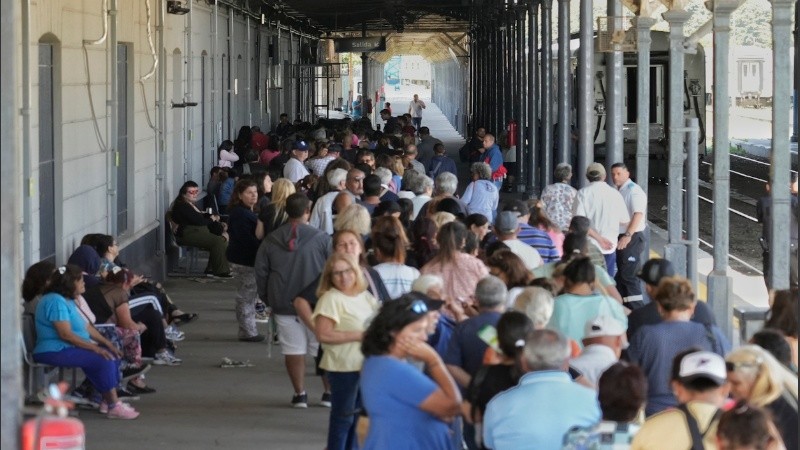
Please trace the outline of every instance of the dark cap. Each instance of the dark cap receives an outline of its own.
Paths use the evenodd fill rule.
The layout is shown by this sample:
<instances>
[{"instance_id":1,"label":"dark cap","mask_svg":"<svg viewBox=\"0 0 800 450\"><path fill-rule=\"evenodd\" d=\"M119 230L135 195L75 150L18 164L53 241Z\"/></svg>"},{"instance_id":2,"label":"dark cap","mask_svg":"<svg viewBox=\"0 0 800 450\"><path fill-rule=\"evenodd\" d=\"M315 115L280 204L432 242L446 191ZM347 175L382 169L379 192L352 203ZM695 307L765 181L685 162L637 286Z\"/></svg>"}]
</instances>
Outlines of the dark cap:
<instances>
[{"instance_id":1,"label":"dark cap","mask_svg":"<svg viewBox=\"0 0 800 450\"><path fill-rule=\"evenodd\" d=\"M529 214L530 212L526 202L518 199L514 199L505 204L502 211L511 211L517 213L518 216L524 216Z\"/></svg>"},{"instance_id":2,"label":"dark cap","mask_svg":"<svg viewBox=\"0 0 800 450\"><path fill-rule=\"evenodd\" d=\"M329 153L333 152L338 153L342 152L343 148L341 144L337 143L334 143L329 145L328 149L328 153Z\"/></svg>"},{"instance_id":3,"label":"dark cap","mask_svg":"<svg viewBox=\"0 0 800 450\"><path fill-rule=\"evenodd\" d=\"M309 149L309 145L303 140L296 140L294 144L293 149L304 151L310 150Z\"/></svg>"},{"instance_id":4,"label":"dark cap","mask_svg":"<svg viewBox=\"0 0 800 450\"><path fill-rule=\"evenodd\" d=\"M662 278L667 277L675 276L675 270L671 262L665 259L659 259L655 258L647 261L637 275L641 279L646 283L654 286L658 284Z\"/></svg>"}]
</instances>

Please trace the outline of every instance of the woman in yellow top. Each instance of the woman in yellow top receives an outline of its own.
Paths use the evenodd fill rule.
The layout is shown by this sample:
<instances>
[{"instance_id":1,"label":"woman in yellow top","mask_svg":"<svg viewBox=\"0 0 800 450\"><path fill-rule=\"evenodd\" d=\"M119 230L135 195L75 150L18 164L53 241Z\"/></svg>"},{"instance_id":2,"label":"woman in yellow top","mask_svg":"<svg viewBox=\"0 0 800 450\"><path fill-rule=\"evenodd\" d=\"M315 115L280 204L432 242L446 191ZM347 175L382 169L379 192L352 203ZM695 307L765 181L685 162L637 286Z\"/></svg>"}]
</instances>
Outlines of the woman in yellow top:
<instances>
[{"instance_id":1,"label":"woman in yellow top","mask_svg":"<svg viewBox=\"0 0 800 450\"><path fill-rule=\"evenodd\" d=\"M367 284L357 261L347 254L336 253L328 260L321 276L320 283L317 293L319 299L312 317L315 324L315 334L325 350L319 366L326 370L331 387L331 409L327 442L327 450L348 450L356 444L356 422L361 404L359 390L359 375L364 358L360 348L367 321L374 315L378 308L378 302L367 289Z\"/></svg>"}]
</instances>

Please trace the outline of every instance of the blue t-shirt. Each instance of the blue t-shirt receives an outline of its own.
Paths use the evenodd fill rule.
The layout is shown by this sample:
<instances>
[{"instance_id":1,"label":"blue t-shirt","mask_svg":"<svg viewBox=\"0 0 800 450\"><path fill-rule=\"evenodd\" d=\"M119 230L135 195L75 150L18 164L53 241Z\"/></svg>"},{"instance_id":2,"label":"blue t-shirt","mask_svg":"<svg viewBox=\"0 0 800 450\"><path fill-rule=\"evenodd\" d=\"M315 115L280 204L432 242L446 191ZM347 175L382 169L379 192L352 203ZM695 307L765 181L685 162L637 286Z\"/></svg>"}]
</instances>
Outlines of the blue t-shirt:
<instances>
[{"instance_id":1,"label":"blue t-shirt","mask_svg":"<svg viewBox=\"0 0 800 450\"><path fill-rule=\"evenodd\" d=\"M706 326L695 322L667 321L652 325L646 325L640 328L632 337L628 351L629 360L640 366L648 379L648 398L645 411L647 417L678 404L670 385L670 381L673 359L678 353L691 347L697 347L703 350L714 352L724 357L730 349L730 344L717 326L713 325Z\"/></svg>"},{"instance_id":2,"label":"blue t-shirt","mask_svg":"<svg viewBox=\"0 0 800 450\"><path fill-rule=\"evenodd\" d=\"M37 336L37 341L33 351L34 354L52 352L58 352L74 346L61 339L53 323L57 321L70 321L71 331L81 338L88 341L90 337L85 320L73 300L68 300L59 294L51 292L41 298L35 312L35 324Z\"/></svg>"},{"instance_id":3,"label":"blue t-shirt","mask_svg":"<svg viewBox=\"0 0 800 450\"><path fill-rule=\"evenodd\" d=\"M370 425L363 450L378 449L391 449L395 450L414 449L451 450L448 425L434 416L420 409L419 405L439 388L433 381L408 362L402 361L390 356L373 356L366 359L363 365L361 376L361 390L364 406L370 418Z\"/></svg>"}]
</instances>

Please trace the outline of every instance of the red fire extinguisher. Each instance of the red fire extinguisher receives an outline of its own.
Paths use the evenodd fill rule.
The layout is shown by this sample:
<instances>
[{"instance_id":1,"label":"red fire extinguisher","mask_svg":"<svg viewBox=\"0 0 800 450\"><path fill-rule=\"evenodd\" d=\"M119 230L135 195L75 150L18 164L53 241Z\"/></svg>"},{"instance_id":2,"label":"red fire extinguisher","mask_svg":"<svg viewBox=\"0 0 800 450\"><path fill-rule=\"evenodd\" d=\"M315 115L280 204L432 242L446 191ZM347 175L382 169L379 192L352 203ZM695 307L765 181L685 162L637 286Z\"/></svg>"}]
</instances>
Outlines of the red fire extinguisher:
<instances>
[{"instance_id":1,"label":"red fire extinguisher","mask_svg":"<svg viewBox=\"0 0 800 450\"><path fill-rule=\"evenodd\" d=\"M51 386L49 395L44 404L42 412L35 417L24 422L21 432L21 450L55 449L80 450L85 449L85 431L83 423L78 419L67 417L67 409L75 406L61 399L62 391L68 388L65 382L62 387Z\"/></svg>"},{"instance_id":2,"label":"red fire extinguisher","mask_svg":"<svg viewBox=\"0 0 800 450\"><path fill-rule=\"evenodd\" d=\"M517 130L518 130L516 121L512 119L509 122L507 126L507 135L508 135L507 139L509 148L517 146Z\"/></svg>"}]
</instances>

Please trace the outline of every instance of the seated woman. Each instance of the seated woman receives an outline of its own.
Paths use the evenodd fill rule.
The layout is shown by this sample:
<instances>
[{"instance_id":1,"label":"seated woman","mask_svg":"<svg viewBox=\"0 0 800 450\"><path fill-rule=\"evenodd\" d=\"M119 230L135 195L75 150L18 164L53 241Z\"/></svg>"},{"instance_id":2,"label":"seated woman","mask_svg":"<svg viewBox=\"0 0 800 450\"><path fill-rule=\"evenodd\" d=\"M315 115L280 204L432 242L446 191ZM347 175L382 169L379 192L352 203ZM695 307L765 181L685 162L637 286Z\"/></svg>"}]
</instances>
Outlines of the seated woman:
<instances>
[{"instance_id":1,"label":"seated woman","mask_svg":"<svg viewBox=\"0 0 800 450\"><path fill-rule=\"evenodd\" d=\"M43 260L34 264L26 271L22 286L22 297L24 301L23 308L24 313L33 315L45 289L49 280L56 268L55 264L47 260Z\"/></svg>"},{"instance_id":2,"label":"seated woman","mask_svg":"<svg viewBox=\"0 0 800 450\"><path fill-rule=\"evenodd\" d=\"M361 389L365 407L371 420L364 449L409 448L450 450L453 446L448 423L459 414L461 396L456 384L438 354L426 343L427 335L428 306L421 295L409 294L394 301L385 303L365 333L361 349L366 359L362 370ZM407 360L412 359L424 363L428 376Z\"/></svg>"},{"instance_id":3,"label":"seated woman","mask_svg":"<svg viewBox=\"0 0 800 450\"><path fill-rule=\"evenodd\" d=\"M81 269L72 265L58 267L53 274L43 296L36 309L35 320L37 340L32 356L36 362L60 367L80 367L95 388L104 397L100 410L113 419L136 419L140 414L129 405L119 401L115 389L120 379L120 372L119 368L121 353L115 346L92 326L85 321L75 304L75 298L86 290Z\"/></svg>"},{"instance_id":4,"label":"seated woman","mask_svg":"<svg viewBox=\"0 0 800 450\"><path fill-rule=\"evenodd\" d=\"M187 181L181 187L178 195L171 206L171 221L177 225L176 238L179 245L193 246L209 251L210 254L206 273L220 278L231 278L230 269L226 256L227 240L223 235L226 227L220 220L220 215L211 215L201 212L194 204L200 191L199 186L193 181Z\"/></svg>"},{"instance_id":5,"label":"seated woman","mask_svg":"<svg viewBox=\"0 0 800 450\"><path fill-rule=\"evenodd\" d=\"M167 324L175 324L180 325L188 323L198 318L196 313L184 313L173 303L160 284L149 281L146 277L134 274L130 284L129 294L131 299L146 296L153 296L157 298ZM92 246L100 257L100 273L108 273L116 267L122 267L126 265L118 261L119 253L119 247L113 236L102 234L88 234L82 239L81 244Z\"/></svg>"}]
</instances>

